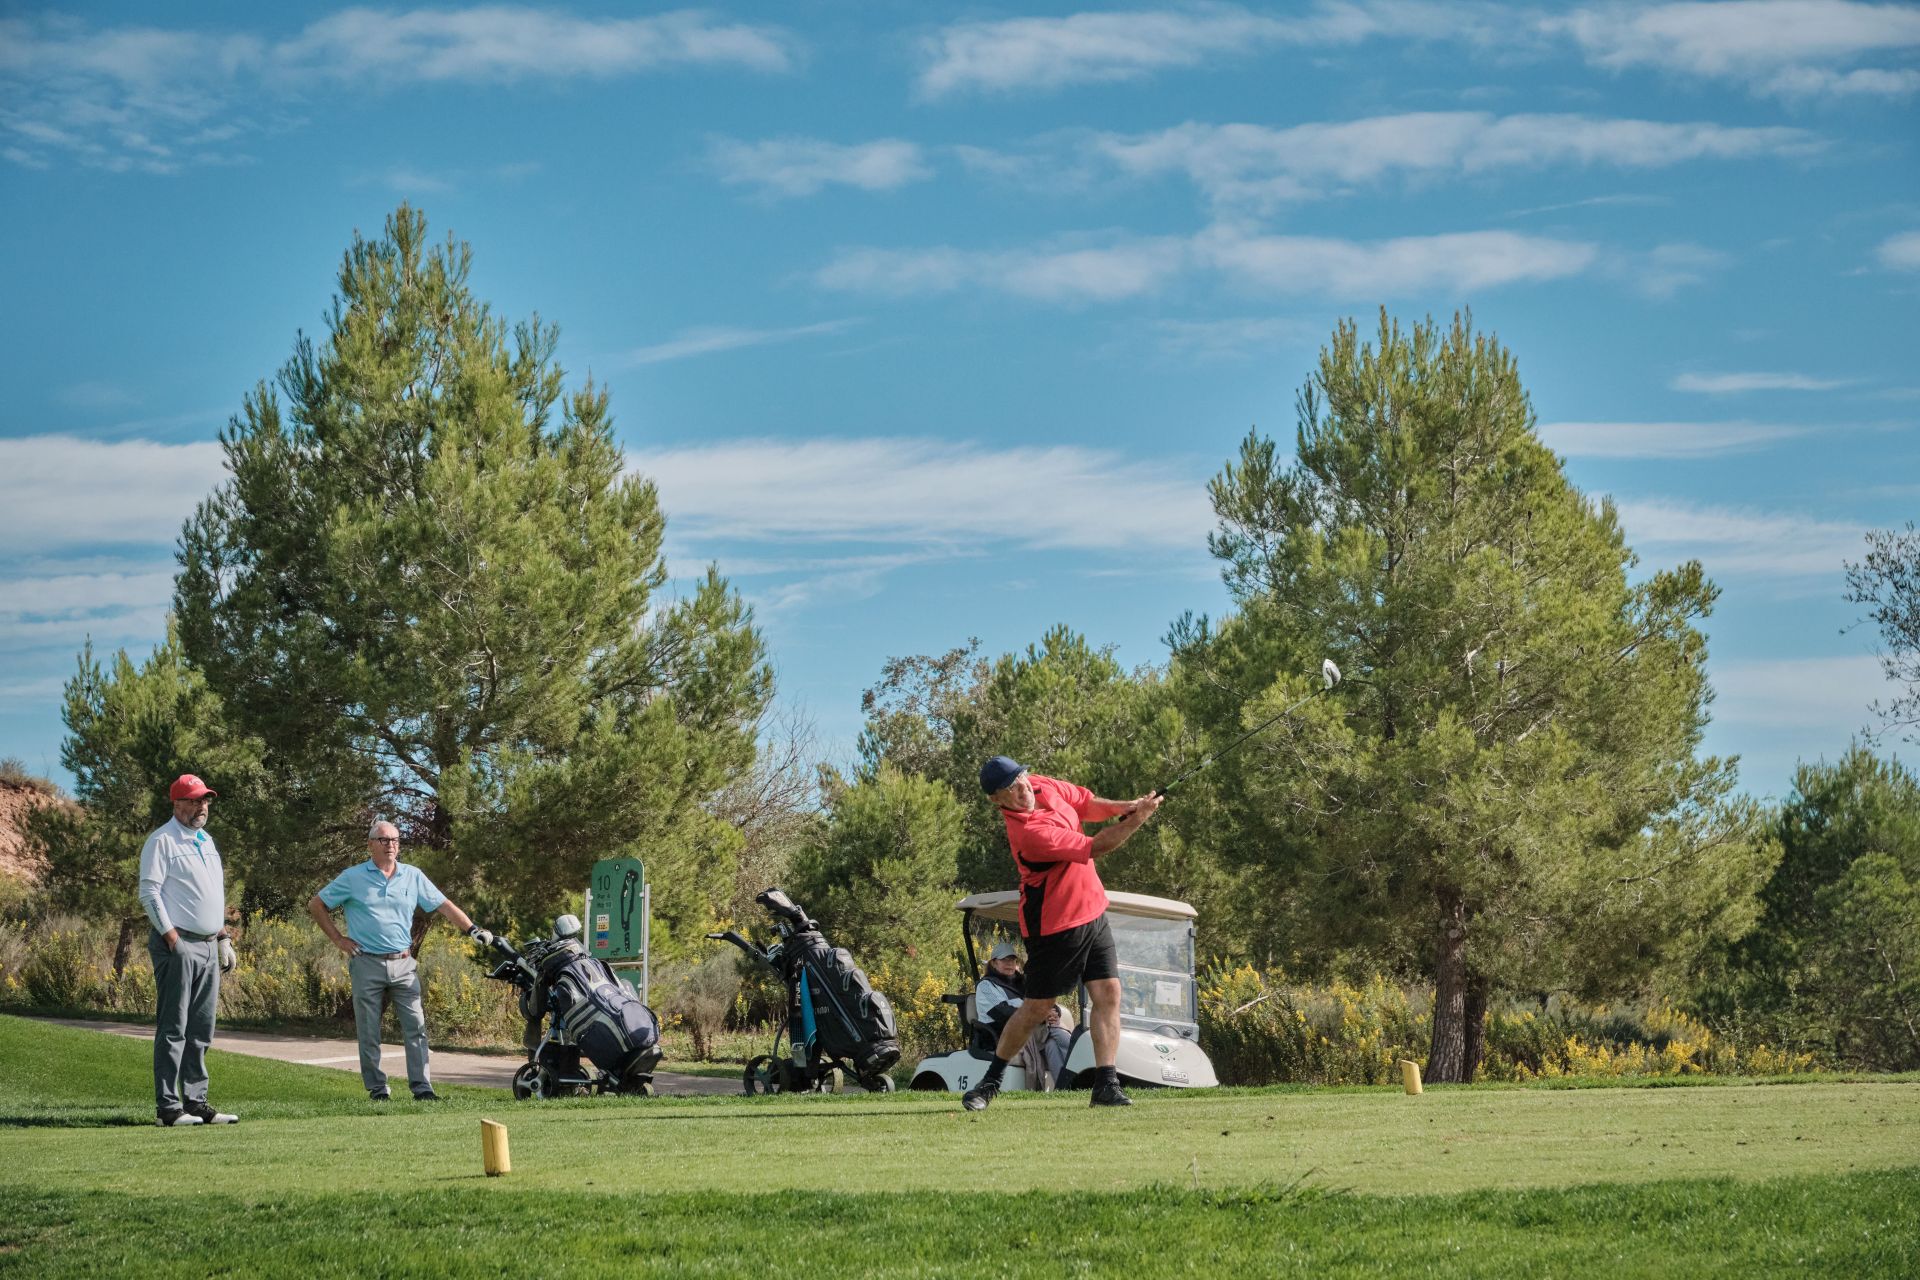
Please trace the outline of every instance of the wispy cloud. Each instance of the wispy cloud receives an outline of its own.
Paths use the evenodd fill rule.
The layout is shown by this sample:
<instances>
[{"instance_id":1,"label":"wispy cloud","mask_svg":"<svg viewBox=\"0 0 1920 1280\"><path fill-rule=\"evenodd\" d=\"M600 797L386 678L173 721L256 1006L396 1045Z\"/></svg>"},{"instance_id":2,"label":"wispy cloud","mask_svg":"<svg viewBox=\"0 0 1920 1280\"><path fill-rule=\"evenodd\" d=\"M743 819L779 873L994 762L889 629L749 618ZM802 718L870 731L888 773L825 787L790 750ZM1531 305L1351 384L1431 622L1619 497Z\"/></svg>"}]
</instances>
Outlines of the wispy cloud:
<instances>
[{"instance_id":1,"label":"wispy cloud","mask_svg":"<svg viewBox=\"0 0 1920 1280\"><path fill-rule=\"evenodd\" d=\"M1920 229L1896 234L1883 241L1876 249L1876 257L1882 266L1897 270L1920 270Z\"/></svg>"},{"instance_id":2,"label":"wispy cloud","mask_svg":"<svg viewBox=\"0 0 1920 1280\"><path fill-rule=\"evenodd\" d=\"M1285 317L1250 316L1212 319L1160 319L1147 326L1146 334L1162 354L1176 359L1206 361L1246 359L1296 344L1316 342L1327 336L1324 324Z\"/></svg>"},{"instance_id":3,"label":"wispy cloud","mask_svg":"<svg viewBox=\"0 0 1920 1280\"><path fill-rule=\"evenodd\" d=\"M1594 264L1600 250L1593 244L1495 230L1365 241L1299 236L1247 234L1235 228L1216 227L1198 237L1195 250L1205 264L1253 290L1283 294L1319 294L1348 298L1400 297L1435 290L1462 292L1522 282L1548 281L1578 275Z\"/></svg>"},{"instance_id":4,"label":"wispy cloud","mask_svg":"<svg viewBox=\"0 0 1920 1280\"><path fill-rule=\"evenodd\" d=\"M1658 499L1620 500L1616 505L1630 544L1652 564L1693 558L1700 559L1709 574L1754 574L1775 578L1831 576L1837 581L1845 560L1859 557L1866 530L1864 526L1792 513L1749 510Z\"/></svg>"},{"instance_id":5,"label":"wispy cloud","mask_svg":"<svg viewBox=\"0 0 1920 1280\"><path fill-rule=\"evenodd\" d=\"M1277 128L1259 125L1189 123L1148 134L1095 134L1080 145L1127 173L1140 176L1182 172L1216 205L1267 210L1294 201L1320 197L1394 177L1421 179L1566 165L1642 169L1665 168L1699 160L1812 155L1825 145L1818 136L1802 129L1781 127L1738 128L1703 122L1678 123L1565 114L1496 116L1486 112L1427 112Z\"/></svg>"},{"instance_id":6,"label":"wispy cloud","mask_svg":"<svg viewBox=\"0 0 1920 1280\"><path fill-rule=\"evenodd\" d=\"M934 172L917 144L892 137L858 144L841 144L815 138L789 137L750 142L721 138L710 142L709 161L724 183L755 186L769 197L796 197L812 195L828 186L841 185L869 191L889 190L931 177Z\"/></svg>"},{"instance_id":7,"label":"wispy cloud","mask_svg":"<svg viewBox=\"0 0 1920 1280\"><path fill-rule=\"evenodd\" d=\"M945 246L916 249L853 248L841 251L814 274L815 283L832 290L899 297L950 293L965 288L983 288L1034 300L1058 303L1111 302L1155 293L1179 274L1187 259L1187 245L1177 238L1116 238L1100 243L1061 243L1033 249L966 250Z\"/></svg>"},{"instance_id":8,"label":"wispy cloud","mask_svg":"<svg viewBox=\"0 0 1920 1280\"><path fill-rule=\"evenodd\" d=\"M465 8L394 11L350 7L315 21L290 38L275 40L250 31L191 30L129 25L100 27L63 15L0 19L0 88L9 103L0 117L1 152L16 164L43 168L55 157L110 171L177 172L190 167L245 161L246 138L289 123L276 112L292 91L348 83L381 89L422 82L494 83L615 77L675 66L721 67L760 72L789 71L798 59L798 45L783 29L726 22L691 9L636 18L589 18L513 5L483 5Z\"/></svg>"},{"instance_id":9,"label":"wispy cloud","mask_svg":"<svg viewBox=\"0 0 1920 1280\"><path fill-rule=\"evenodd\" d=\"M1614 459L1684 459L1752 452L1783 440L1808 434L1809 427L1730 422L1559 422L1540 425L1538 431L1545 445L1566 457Z\"/></svg>"},{"instance_id":10,"label":"wispy cloud","mask_svg":"<svg viewBox=\"0 0 1920 1280\"><path fill-rule=\"evenodd\" d=\"M689 328L665 342L641 347L629 352L623 362L630 366L648 365L758 346L784 343L805 338L843 333L862 322L857 317L812 324L780 328L755 328L719 326Z\"/></svg>"},{"instance_id":11,"label":"wispy cloud","mask_svg":"<svg viewBox=\"0 0 1920 1280\"><path fill-rule=\"evenodd\" d=\"M946 246L906 250L864 248L843 250L813 275L816 283L828 289L893 296L937 295L973 287L1040 301L1060 303L1114 302L1159 293L1187 272L1211 272L1245 292L1277 296L1321 295L1339 298L1399 297L1437 289L1455 292L1579 275L1599 259L1598 245L1501 231L1483 231L1372 241L1254 234L1236 226L1215 226L1193 237L1115 238L1091 248L1068 244L1015 250L967 250Z\"/></svg>"},{"instance_id":12,"label":"wispy cloud","mask_svg":"<svg viewBox=\"0 0 1920 1280\"><path fill-rule=\"evenodd\" d=\"M992 447L908 437L743 441L635 454L632 468L654 479L683 539L749 539L783 544L855 541L924 546L985 545L1113 550L1152 549L1204 552L1206 532L1214 526L1202 476L1175 476L1163 462L1144 463L1110 451L1077 447ZM1125 521L1112 518L1116 502L1130 513Z\"/></svg>"},{"instance_id":13,"label":"wispy cloud","mask_svg":"<svg viewBox=\"0 0 1920 1280\"><path fill-rule=\"evenodd\" d=\"M106 544L171 544L188 514L224 477L224 457L218 443L162 444L138 440L110 443L58 434L0 439L0 544L15 554Z\"/></svg>"},{"instance_id":14,"label":"wispy cloud","mask_svg":"<svg viewBox=\"0 0 1920 1280\"><path fill-rule=\"evenodd\" d=\"M1301 17L1268 16L1228 4L1197 4L1179 8L1117 12L1085 12L1057 18L1021 18L956 23L928 36L921 44L922 68L916 84L919 95L930 100L967 92L996 93L1051 90L1074 84L1126 81L1171 69L1193 67L1211 59L1239 57L1281 44L1353 43L1378 30L1373 20L1354 6L1326 6Z\"/></svg>"},{"instance_id":15,"label":"wispy cloud","mask_svg":"<svg viewBox=\"0 0 1920 1280\"><path fill-rule=\"evenodd\" d=\"M1871 721L1871 705L1895 692L1877 658L1865 655L1714 662L1708 672L1716 694L1712 710L1715 719L1745 726L1799 730L1836 730L1845 736Z\"/></svg>"},{"instance_id":16,"label":"wispy cloud","mask_svg":"<svg viewBox=\"0 0 1920 1280\"><path fill-rule=\"evenodd\" d=\"M1645 250L1610 250L1604 264L1605 272L1636 292L1653 299L1668 299L1683 288L1702 283L1712 274L1727 267L1733 261L1727 253L1690 243L1668 243Z\"/></svg>"},{"instance_id":17,"label":"wispy cloud","mask_svg":"<svg viewBox=\"0 0 1920 1280\"><path fill-rule=\"evenodd\" d=\"M1858 66L1863 59L1903 58L1920 46L1920 10L1909 5L1856 3L1851 0L1726 0L1718 3L1677 3L1582 9L1561 18L1546 18L1546 28L1566 32L1596 65L1616 69L1648 67L1696 78L1735 81L1759 94L1782 97L1831 96L1904 96L1920 91L1920 70L1898 65Z\"/></svg>"},{"instance_id":18,"label":"wispy cloud","mask_svg":"<svg viewBox=\"0 0 1920 1280\"><path fill-rule=\"evenodd\" d=\"M1042 92L1072 85L1126 81L1174 70L1239 61L1280 48L1348 48L1372 39L1449 43L1504 61L1539 57L1569 45L1593 65L1615 70L1647 68L1681 77L1732 82L1760 95L1787 98L1864 96L1901 97L1920 91L1920 70L1911 66L1911 52L1920 45L1920 12L1908 5L1837 0L1721 0L1715 3L1621 3L1572 10L1451 0L1326 0L1303 11L1281 16L1220 3L949 24L922 41L917 93L928 100L970 93Z\"/></svg>"},{"instance_id":19,"label":"wispy cloud","mask_svg":"<svg viewBox=\"0 0 1920 1280\"><path fill-rule=\"evenodd\" d=\"M723 66L775 73L792 69L797 52L793 39L777 28L726 22L694 9L635 18L584 18L561 12L509 5L486 5L462 9L415 9L404 13L352 7L314 22L293 39L271 48L275 65L343 79L494 82L527 78L613 77L671 66Z\"/></svg>"},{"instance_id":20,"label":"wispy cloud","mask_svg":"<svg viewBox=\"0 0 1920 1280\"><path fill-rule=\"evenodd\" d=\"M1506 216L1519 218L1591 207L1627 207L1638 206L1647 207L1671 204L1670 197L1627 193L1619 193L1515 210Z\"/></svg>"},{"instance_id":21,"label":"wispy cloud","mask_svg":"<svg viewBox=\"0 0 1920 1280\"><path fill-rule=\"evenodd\" d=\"M1849 385L1847 380L1821 379L1790 372L1731 372L1727 373L1689 373L1676 376L1669 385L1675 391L1711 394L1737 394L1764 391L1824 391L1837 389Z\"/></svg>"}]
</instances>

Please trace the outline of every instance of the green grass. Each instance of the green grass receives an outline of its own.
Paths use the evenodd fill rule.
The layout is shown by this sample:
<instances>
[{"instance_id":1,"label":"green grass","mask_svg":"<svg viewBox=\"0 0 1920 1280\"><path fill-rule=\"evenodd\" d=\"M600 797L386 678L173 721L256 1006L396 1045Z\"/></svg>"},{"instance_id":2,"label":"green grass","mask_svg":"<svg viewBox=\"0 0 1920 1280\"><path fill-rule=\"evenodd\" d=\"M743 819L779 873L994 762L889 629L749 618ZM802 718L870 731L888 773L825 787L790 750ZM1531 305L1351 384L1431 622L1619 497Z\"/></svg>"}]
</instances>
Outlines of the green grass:
<instances>
[{"instance_id":1,"label":"green grass","mask_svg":"<svg viewBox=\"0 0 1920 1280\"><path fill-rule=\"evenodd\" d=\"M805 1265L823 1274L1011 1275L1108 1272L1152 1258L1152 1274L1741 1274L1905 1275L1920 1246L1920 1085L1910 1081L1659 1089L1435 1089L1415 1100L1390 1089L1148 1092L1127 1112L1088 1112L1083 1095L1005 1096L985 1115L966 1115L948 1095L580 1100L516 1105L496 1090L455 1089L441 1106L365 1103L351 1074L215 1053L212 1097L244 1117L233 1129L161 1130L152 1126L145 1043L0 1018L0 1272L198 1275L245 1268L268 1274L504 1275L510 1273L724 1275ZM500 1180L480 1175L477 1118L509 1124L515 1172ZM994 1232L1009 1233L1003 1251L981 1247Z\"/></svg>"}]
</instances>

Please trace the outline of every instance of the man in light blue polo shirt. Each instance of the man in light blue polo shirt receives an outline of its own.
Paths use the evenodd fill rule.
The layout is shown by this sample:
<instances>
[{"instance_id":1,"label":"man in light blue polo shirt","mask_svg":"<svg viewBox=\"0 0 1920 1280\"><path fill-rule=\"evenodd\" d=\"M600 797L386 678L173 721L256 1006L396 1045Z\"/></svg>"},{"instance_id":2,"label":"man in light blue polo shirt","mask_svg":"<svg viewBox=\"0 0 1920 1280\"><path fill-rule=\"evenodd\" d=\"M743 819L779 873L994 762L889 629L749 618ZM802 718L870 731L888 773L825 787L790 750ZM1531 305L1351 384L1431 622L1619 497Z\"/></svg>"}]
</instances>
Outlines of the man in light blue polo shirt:
<instances>
[{"instance_id":1,"label":"man in light blue polo shirt","mask_svg":"<svg viewBox=\"0 0 1920 1280\"><path fill-rule=\"evenodd\" d=\"M369 830L369 860L345 870L309 901L308 910L335 946L348 956L363 1084L375 1102L389 1099L388 1079L381 1066L380 1028L386 1002L391 998L402 1030L410 1089L415 1100L436 1100L431 1084L427 1038L417 963L411 952L412 919L416 909L441 915L484 946L491 942L491 934L477 926L415 866L399 862L399 834L393 823L377 820ZM332 921L331 910L344 906L347 929L344 937Z\"/></svg>"}]
</instances>

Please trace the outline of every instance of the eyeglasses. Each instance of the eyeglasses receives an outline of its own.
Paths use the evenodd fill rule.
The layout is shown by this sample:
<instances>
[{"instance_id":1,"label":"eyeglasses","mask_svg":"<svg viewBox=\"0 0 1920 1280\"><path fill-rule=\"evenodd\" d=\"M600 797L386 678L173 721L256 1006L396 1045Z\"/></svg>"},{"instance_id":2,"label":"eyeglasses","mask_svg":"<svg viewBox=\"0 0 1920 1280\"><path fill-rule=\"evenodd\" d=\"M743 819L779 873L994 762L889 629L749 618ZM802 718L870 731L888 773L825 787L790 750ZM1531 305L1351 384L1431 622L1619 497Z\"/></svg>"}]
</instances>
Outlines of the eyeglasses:
<instances>
[{"instance_id":1,"label":"eyeglasses","mask_svg":"<svg viewBox=\"0 0 1920 1280\"><path fill-rule=\"evenodd\" d=\"M401 841L399 837L396 836L392 837L369 837L369 843L386 843L397 844Z\"/></svg>"}]
</instances>

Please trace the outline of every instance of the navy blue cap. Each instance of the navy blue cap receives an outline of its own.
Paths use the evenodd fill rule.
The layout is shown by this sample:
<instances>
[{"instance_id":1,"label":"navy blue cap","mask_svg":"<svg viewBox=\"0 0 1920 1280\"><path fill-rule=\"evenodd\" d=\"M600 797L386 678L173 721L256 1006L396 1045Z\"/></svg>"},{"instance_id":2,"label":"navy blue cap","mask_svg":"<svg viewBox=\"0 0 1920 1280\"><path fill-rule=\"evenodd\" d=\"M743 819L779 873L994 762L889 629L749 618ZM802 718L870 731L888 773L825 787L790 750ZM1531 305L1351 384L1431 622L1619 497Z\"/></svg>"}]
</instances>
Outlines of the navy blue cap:
<instances>
[{"instance_id":1,"label":"navy blue cap","mask_svg":"<svg viewBox=\"0 0 1920 1280\"><path fill-rule=\"evenodd\" d=\"M1019 776L1027 771L1025 767L1008 756L994 756L984 763L980 771L980 782L984 791L990 794L1007 787Z\"/></svg>"}]
</instances>

